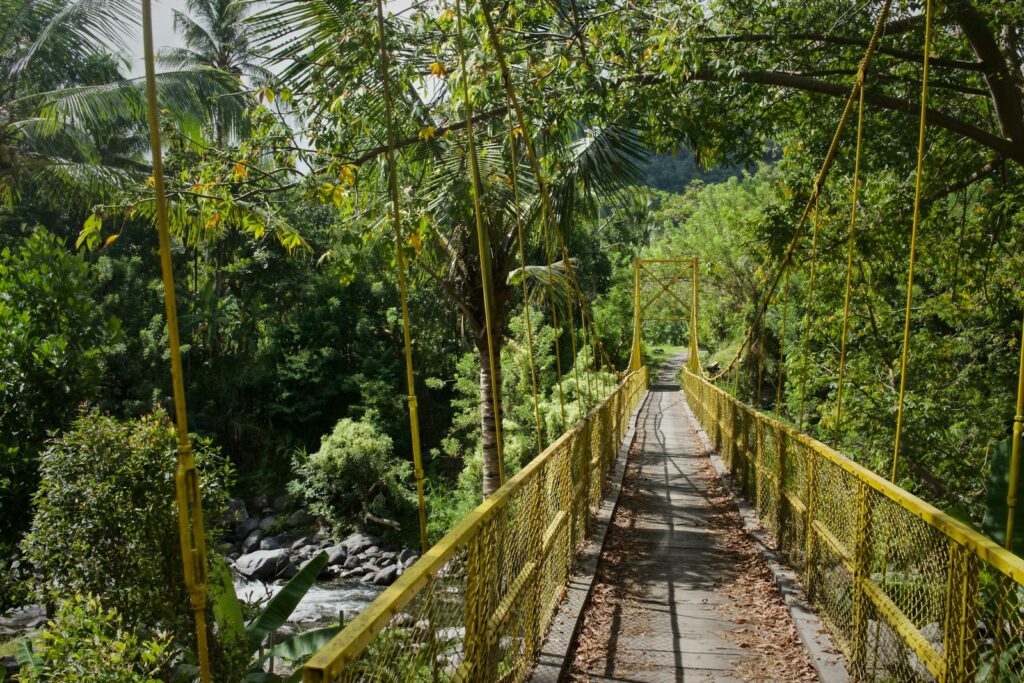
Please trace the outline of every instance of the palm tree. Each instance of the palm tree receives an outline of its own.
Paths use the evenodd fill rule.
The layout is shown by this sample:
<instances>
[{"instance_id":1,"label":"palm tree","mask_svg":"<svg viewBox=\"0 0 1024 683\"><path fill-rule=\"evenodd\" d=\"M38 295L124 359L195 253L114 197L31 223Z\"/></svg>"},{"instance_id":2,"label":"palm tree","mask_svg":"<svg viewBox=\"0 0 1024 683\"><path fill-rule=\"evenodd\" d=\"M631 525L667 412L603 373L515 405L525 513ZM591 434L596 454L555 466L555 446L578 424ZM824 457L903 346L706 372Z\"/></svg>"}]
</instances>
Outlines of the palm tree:
<instances>
[{"instance_id":1,"label":"palm tree","mask_svg":"<svg viewBox=\"0 0 1024 683\"><path fill-rule=\"evenodd\" d=\"M459 61L450 31L418 30L417 23L393 16L388 23L388 50L393 56L392 73L395 121L401 146L401 184L408 184L403 212L410 214L406 229L412 232L415 219L426 233L413 268L426 273L472 329L474 347L480 359L480 393L484 496L497 489L499 476L498 433L502 421L500 352L509 315L518 298L511 276L518 265L517 214L536 235L541 218L536 179L523 161L522 141L508 133L504 92L493 78L482 92L477 106L475 143L480 160L481 218L491 246L495 372L492 376L470 175L466 121L460 121L462 98L443 76ZM323 170L316 181L333 180L328 174L348 163L358 167L358 188L353 188L347 205L357 220L373 214L384 227L387 169L383 162L384 125L383 95L371 3L351 3L340 0L276 0L260 17L261 37L282 69L281 80L304 99L306 131L318 148L309 165ZM639 178L637 163L644 154L633 131L608 124L589 131L579 122L564 115L543 134L543 152L554 175L548 179L556 217L564 234L578 226L577 220L596 209L595 195L619 190ZM494 62L481 42L469 63L478 65L470 78L479 83L484 73L478 66ZM547 285L548 268L534 266L517 272ZM517 205L510 182L514 159L522 195ZM528 247L530 253L543 253L554 243L535 238ZM421 87L417 81L427 72L436 77L432 87ZM565 280L568 273L556 268L555 279Z\"/></svg>"},{"instance_id":2,"label":"palm tree","mask_svg":"<svg viewBox=\"0 0 1024 683\"><path fill-rule=\"evenodd\" d=\"M148 175L148 167L143 156L145 129L144 79L125 79L120 74L125 65L110 55L125 50L125 31L134 24L135 5L127 0L0 0L0 10L6 21L0 36L0 203L12 204L27 181L46 187L49 193L62 192L86 205ZM157 83L161 103L179 122L208 118L210 97L229 90L224 78L213 70L192 68L161 74Z\"/></svg>"},{"instance_id":3,"label":"palm tree","mask_svg":"<svg viewBox=\"0 0 1024 683\"><path fill-rule=\"evenodd\" d=\"M164 48L159 55L160 63L177 68L209 68L228 74L241 83L248 79L250 86L259 86L268 82L273 75L261 65L262 59L252 45L249 36L248 3L237 0L187 0L188 14L174 10L174 29L185 40L185 47ZM223 146L225 135L238 132L241 121L240 113L245 109L240 92L218 103L218 114L214 121L214 138L219 146Z\"/></svg>"}]
</instances>

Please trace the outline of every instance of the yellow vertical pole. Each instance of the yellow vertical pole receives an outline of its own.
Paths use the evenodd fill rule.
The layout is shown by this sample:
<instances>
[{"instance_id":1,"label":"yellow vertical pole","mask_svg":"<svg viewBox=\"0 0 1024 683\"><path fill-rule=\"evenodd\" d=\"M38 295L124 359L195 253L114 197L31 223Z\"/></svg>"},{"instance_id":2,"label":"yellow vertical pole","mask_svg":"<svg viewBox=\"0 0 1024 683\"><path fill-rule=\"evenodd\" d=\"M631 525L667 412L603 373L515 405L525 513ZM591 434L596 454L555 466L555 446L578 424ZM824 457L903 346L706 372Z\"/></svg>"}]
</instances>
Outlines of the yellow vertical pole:
<instances>
[{"instance_id":1,"label":"yellow vertical pole","mask_svg":"<svg viewBox=\"0 0 1024 683\"><path fill-rule=\"evenodd\" d=\"M500 352L496 346L498 331L494 329L493 318L493 305L494 305L489 232L483 224L481 201L481 189L479 167L473 132L473 115L468 86L468 64L465 57L461 4L462 0L457 0L456 5L464 107L466 122L467 143L471 165L471 182L481 273L490 377L492 398L495 412L495 433L498 463L499 484L504 484L505 478L502 424L501 394L498 383L497 367L500 360Z\"/></svg>"},{"instance_id":2,"label":"yellow vertical pole","mask_svg":"<svg viewBox=\"0 0 1024 683\"><path fill-rule=\"evenodd\" d=\"M914 207L911 232L903 342L901 355L900 374L900 383L897 418L891 473L891 479L894 483L896 479L901 440L904 412L911 318L912 294L916 256L917 237L920 219L920 209L923 180L923 162L926 127L929 64L932 15L932 0L926 0L926 12L920 113Z\"/></svg>"},{"instance_id":3,"label":"yellow vertical pole","mask_svg":"<svg viewBox=\"0 0 1024 683\"><path fill-rule=\"evenodd\" d=\"M640 259L634 256L633 263L633 335L632 350L630 360L630 370L634 372L639 371L642 366L641 345L641 326L640 293Z\"/></svg>"},{"instance_id":4,"label":"yellow vertical pole","mask_svg":"<svg viewBox=\"0 0 1024 683\"><path fill-rule=\"evenodd\" d=\"M400 302L403 319L403 338L408 397L407 396L419 514L419 533L422 552L426 552L429 546L427 537L424 489L424 478L418 418L418 411L413 364L407 294L406 267L398 185L398 170L394 152L395 140L390 88L389 55L386 46L386 38L383 9L383 0L377 0L377 25L379 36L379 56L384 97L388 146L386 156L389 172L389 189L392 208L392 217L395 234L395 251L399 280Z\"/></svg>"},{"instance_id":5,"label":"yellow vertical pole","mask_svg":"<svg viewBox=\"0 0 1024 683\"><path fill-rule=\"evenodd\" d=\"M785 373L785 346L786 328L788 312L789 271L787 266L785 273L782 295L783 299L783 303L779 343L779 354L776 392L775 411L781 418L782 414L782 402Z\"/></svg>"},{"instance_id":6,"label":"yellow vertical pole","mask_svg":"<svg viewBox=\"0 0 1024 683\"><path fill-rule=\"evenodd\" d=\"M690 357L688 361L690 371L697 375L700 371L698 331L699 320L698 315L698 257L694 256L691 261L691 299L690 330L689 351Z\"/></svg>"},{"instance_id":7,"label":"yellow vertical pole","mask_svg":"<svg viewBox=\"0 0 1024 683\"><path fill-rule=\"evenodd\" d=\"M153 163L153 181L156 197L156 214L169 343L178 444L178 457L175 479L179 532L185 582L193 609L196 628L196 645L201 681L207 683L211 681L205 618L207 569L207 557L199 483L188 432L184 379L181 359L166 196L163 172L155 75L155 62L152 32L152 12L150 0L142 0L142 13L148 122Z\"/></svg>"},{"instance_id":8,"label":"yellow vertical pole","mask_svg":"<svg viewBox=\"0 0 1024 683\"><path fill-rule=\"evenodd\" d=\"M1014 530L1014 520L1017 502L1019 471L1022 446L1022 431L1024 431L1024 325L1022 325L1021 348L1019 366L1016 409L1013 421L1011 456L1007 500L1008 511L1006 529L1005 547L1009 550L1013 550L1012 542Z\"/></svg>"}]
</instances>

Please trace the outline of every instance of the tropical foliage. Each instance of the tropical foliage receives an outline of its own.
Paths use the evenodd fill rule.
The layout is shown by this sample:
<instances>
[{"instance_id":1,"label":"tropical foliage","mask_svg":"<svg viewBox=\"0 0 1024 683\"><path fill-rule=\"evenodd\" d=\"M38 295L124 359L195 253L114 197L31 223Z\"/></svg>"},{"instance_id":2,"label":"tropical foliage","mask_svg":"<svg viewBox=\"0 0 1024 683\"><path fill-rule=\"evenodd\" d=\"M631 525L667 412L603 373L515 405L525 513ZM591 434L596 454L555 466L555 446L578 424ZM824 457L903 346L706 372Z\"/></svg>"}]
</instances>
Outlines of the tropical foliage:
<instances>
[{"instance_id":1,"label":"tropical foliage","mask_svg":"<svg viewBox=\"0 0 1024 683\"><path fill-rule=\"evenodd\" d=\"M854 108L811 221L795 231L872 32L888 2L873 0L856 8L830 0L765 4L749 0L528 3L449 0L398 7L336 0L186 0L174 17L183 44L160 50L159 98L190 427L196 431L209 496L293 493L336 531L372 528L414 545L416 533L399 264L406 264L409 327L432 538L438 538L467 511L604 396L631 352L634 258L699 258L699 330L691 331L681 303L668 296L647 312L646 345L680 345L697 333L705 366L725 369L742 345L746 359L724 378L731 390L888 475L893 453L914 188L925 7L916 0L892 2L866 81L863 113ZM173 440L160 406L172 406L142 92L119 56L136 18L137 5L119 0L0 0L4 39L0 48L0 473L0 604L64 585L88 596L65 607L68 634L93 621L97 639L142 655L166 646L157 630L171 632L175 666L192 666L188 603L178 581L172 497ZM935 6L920 226L911 312L906 413L898 482L996 536L1007 479L1000 474L1013 413L1024 281L1024 95L1024 17L1015 3L964 0ZM219 569L218 632L236 636L221 652L226 681L252 669L253 640L235 613L229 575ZM850 290L841 419L837 383L848 273ZM259 628L276 623L314 571L307 570ZM320 635L289 645L297 660ZM238 473L233 485L221 476L220 456ZM859 191L851 251L850 226L853 187ZM791 267L771 290L790 245ZM863 115L859 167L853 137ZM754 312L770 299L763 325Z\"/></svg>"}]
</instances>

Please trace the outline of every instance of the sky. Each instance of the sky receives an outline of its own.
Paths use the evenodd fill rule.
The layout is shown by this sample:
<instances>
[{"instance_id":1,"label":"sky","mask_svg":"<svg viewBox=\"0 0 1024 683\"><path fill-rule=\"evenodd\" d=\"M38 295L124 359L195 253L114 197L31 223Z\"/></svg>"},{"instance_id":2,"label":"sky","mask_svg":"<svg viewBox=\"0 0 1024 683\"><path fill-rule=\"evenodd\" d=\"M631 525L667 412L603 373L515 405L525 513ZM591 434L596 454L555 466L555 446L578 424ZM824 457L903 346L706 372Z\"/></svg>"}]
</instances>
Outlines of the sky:
<instances>
[{"instance_id":1,"label":"sky","mask_svg":"<svg viewBox=\"0 0 1024 683\"><path fill-rule=\"evenodd\" d=\"M182 46L182 42L174 32L173 23L173 10L186 11L186 0L153 0L153 23L154 43L157 49L167 46ZM141 25L133 35L127 39L131 48L131 77L144 76L143 51L141 29Z\"/></svg>"}]
</instances>

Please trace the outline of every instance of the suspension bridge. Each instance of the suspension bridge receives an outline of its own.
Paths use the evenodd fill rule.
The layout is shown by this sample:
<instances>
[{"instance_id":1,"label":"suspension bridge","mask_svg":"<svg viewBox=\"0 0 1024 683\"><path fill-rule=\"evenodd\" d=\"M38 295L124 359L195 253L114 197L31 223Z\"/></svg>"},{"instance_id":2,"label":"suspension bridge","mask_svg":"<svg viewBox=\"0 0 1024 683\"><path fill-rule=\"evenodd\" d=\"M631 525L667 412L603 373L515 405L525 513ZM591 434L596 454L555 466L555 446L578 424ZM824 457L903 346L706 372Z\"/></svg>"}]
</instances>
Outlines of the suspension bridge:
<instances>
[{"instance_id":1,"label":"suspension bridge","mask_svg":"<svg viewBox=\"0 0 1024 683\"><path fill-rule=\"evenodd\" d=\"M811 227L808 302L813 300L819 202L843 136L856 110L856 168L851 200L849 254L854 252L865 86L891 2L884 2L830 145L788 247L769 281L736 356L717 373L705 373L696 333L699 328L698 260L664 261L676 272L658 274L655 261L635 261L632 359L592 409L513 477L504 477L495 325L488 236L478 201L475 208L482 300L485 309L500 486L436 544L426 547L423 483L406 287L405 235L397 179L383 1L377 0L377 22L388 137L391 204L403 319L410 420L424 555L302 668L303 681L522 681L530 678L603 496L608 474L625 451L622 440L631 433L641 484L659 496L646 527L654 554L632 558L631 572L647 586L641 597L662 609L635 609L612 625L617 644L593 678L612 680L732 680L744 652L720 633L729 626L715 616L707 581L723 568L706 524L705 493L697 473L704 456L696 431L703 430L781 554L800 579L806 598L819 614L855 680L1010 681L1024 677L1024 560L893 483L899 464L926 126L931 3L927 3L916 193L910 247L897 424L890 479L862 467L832 447L804 433L807 351L804 347L799 420L792 424L762 410L760 388L751 404L741 400L737 382L742 370L750 373L751 347L791 267L795 248ZM206 556L197 477L189 445L175 311L147 1L144 16L154 172L179 436L178 500L186 580L196 613L200 668L206 681ZM487 1L480 5L507 95L511 142L521 148L537 182L548 274L558 264L573 289L565 311L574 356L589 347L595 365L612 371L549 199L529 120L524 117ZM691 338L680 388L669 387L671 376L652 388L643 359L643 332L653 299L666 297L685 310ZM1007 543L1011 539L1024 407L1023 372L1014 426ZM472 109L467 97L465 119L474 200L480 195ZM838 379L840 422L851 287L848 267ZM603 390L577 376L577 387L595 397ZM803 324L813 325L812 305Z\"/></svg>"}]
</instances>

